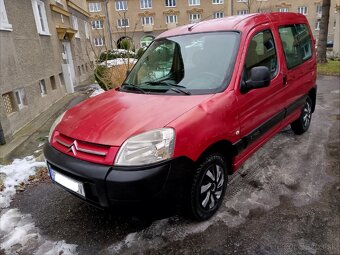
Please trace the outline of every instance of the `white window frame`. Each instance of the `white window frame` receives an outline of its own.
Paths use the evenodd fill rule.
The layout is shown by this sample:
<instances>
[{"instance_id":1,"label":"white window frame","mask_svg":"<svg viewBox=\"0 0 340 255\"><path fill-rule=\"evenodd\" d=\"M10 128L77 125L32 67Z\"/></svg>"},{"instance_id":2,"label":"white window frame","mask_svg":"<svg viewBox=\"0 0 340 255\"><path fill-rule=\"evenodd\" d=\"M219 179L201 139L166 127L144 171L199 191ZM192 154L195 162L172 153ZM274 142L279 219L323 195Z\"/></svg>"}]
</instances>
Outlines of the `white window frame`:
<instances>
[{"instance_id":1,"label":"white window frame","mask_svg":"<svg viewBox=\"0 0 340 255\"><path fill-rule=\"evenodd\" d=\"M237 13L237 15L247 15L248 14L248 10L238 10Z\"/></svg>"},{"instance_id":2,"label":"white window frame","mask_svg":"<svg viewBox=\"0 0 340 255\"><path fill-rule=\"evenodd\" d=\"M196 23L200 22L201 18L201 14L199 13L193 13L189 14L189 23Z\"/></svg>"},{"instance_id":3,"label":"white window frame","mask_svg":"<svg viewBox=\"0 0 340 255\"><path fill-rule=\"evenodd\" d=\"M121 11L128 10L128 2L125 0L116 0L115 3L115 7L116 11Z\"/></svg>"},{"instance_id":4,"label":"white window frame","mask_svg":"<svg viewBox=\"0 0 340 255\"><path fill-rule=\"evenodd\" d=\"M249 1L247 0L237 0L237 2L242 3L247 3Z\"/></svg>"},{"instance_id":5,"label":"white window frame","mask_svg":"<svg viewBox=\"0 0 340 255\"><path fill-rule=\"evenodd\" d=\"M212 4L223 4L224 2L224 0L212 0Z\"/></svg>"},{"instance_id":6,"label":"white window frame","mask_svg":"<svg viewBox=\"0 0 340 255\"><path fill-rule=\"evenodd\" d=\"M176 0L165 0L165 7L176 7Z\"/></svg>"},{"instance_id":7,"label":"white window frame","mask_svg":"<svg viewBox=\"0 0 340 255\"><path fill-rule=\"evenodd\" d=\"M195 6L200 5L200 0L188 0L188 5L191 6Z\"/></svg>"},{"instance_id":8,"label":"white window frame","mask_svg":"<svg viewBox=\"0 0 340 255\"><path fill-rule=\"evenodd\" d=\"M213 19L217 19L225 17L224 16L224 12L222 11L217 11L219 12L214 12L213 15Z\"/></svg>"},{"instance_id":9,"label":"white window frame","mask_svg":"<svg viewBox=\"0 0 340 255\"><path fill-rule=\"evenodd\" d=\"M0 0L0 30L11 31L13 31L12 26L9 22L8 19L7 13L5 7L4 0Z\"/></svg>"},{"instance_id":10,"label":"white window frame","mask_svg":"<svg viewBox=\"0 0 340 255\"><path fill-rule=\"evenodd\" d=\"M166 24L173 24L173 23L177 24L177 15L166 15L165 20L166 20Z\"/></svg>"},{"instance_id":11,"label":"white window frame","mask_svg":"<svg viewBox=\"0 0 340 255\"><path fill-rule=\"evenodd\" d=\"M152 16L145 16L141 18L141 20L142 26L147 25L154 25L154 20Z\"/></svg>"},{"instance_id":12,"label":"white window frame","mask_svg":"<svg viewBox=\"0 0 340 255\"><path fill-rule=\"evenodd\" d=\"M94 12L101 12L101 3L99 2L92 2L88 3L89 12L93 13Z\"/></svg>"},{"instance_id":13,"label":"white window frame","mask_svg":"<svg viewBox=\"0 0 340 255\"><path fill-rule=\"evenodd\" d=\"M19 110L23 109L26 104L25 103L25 92L23 88L19 89L18 89L14 91L14 93L17 105L19 109Z\"/></svg>"},{"instance_id":14,"label":"white window frame","mask_svg":"<svg viewBox=\"0 0 340 255\"><path fill-rule=\"evenodd\" d=\"M91 23L92 29L95 30L99 30L103 29L104 25L103 20L93 20Z\"/></svg>"},{"instance_id":15,"label":"white window frame","mask_svg":"<svg viewBox=\"0 0 340 255\"><path fill-rule=\"evenodd\" d=\"M47 94L46 84L45 80L40 80L39 82L40 92L42 97L46 96Z\"/></svg>"},{"instance_id":16,"label":"white window frame","mask_svg":"<svg viewBox=\"0 0 340 255\"><path fill-rule=\"evenodd\" d=\"M45 6L44 2L43 2L39 0L32 0L32 4L33 12L37 29L38 33L41 35L46 35L50 36L51 35L49 31L48 21L47 19ZM40 8L40 13L39 11Z\"/></svg>"},{"instance_id":17,"label":"white window frame","mask_svg":"<svg viewBox=\"0 0 340 255\"><path fill-rule=\"evenodd\" d=\"M278 11L284 13L285 12L289 12L289 8L287 7L280 7Z\"/></svg>"},{"instance_id":18,"label":"white window frame","mask_svg":"<svg viewBox=\"0 0 340 255\"><path fill-rule=\"evenodd\" d=\"M97 48L98 47L104 46L104 39L101 37L98 37L94 38L94 44Z\"/></svg>"},{"instance_id":19,"label":"white window frame","mask_svg":"<svg viewBox=\"0 0 340 255\"><path fill-rule=\"evenodd\" d=\"M304 15L308 15L308 7L306 6L300 6L297 8L297 12Z\"/></svg>"},{"instance_id":20,"label":"white window frame","mask_svg":"<svg viewBox=\"0 0 340 255\"><path fill-rule=\"evenodd\" d=\"M124 28L129 27L129 19L127 18L120 18L122 19L118 19L117 22L117 27L120 28ZM123 25L123 20L127 20L127 25Z\"/></svg>"},{"instance_id":21,"label":"white window frame","mask_svg":"<svg viewBox=\"0 0 340 255\"><path fill-rule=\"evenodd\" d=\"M140 9L152 9L152 0L140 0Z\"/></svg>"},{"instance_id":22,"label":"white window frame","mask_svg":"<svg viewBox=\"0 0 340 255\"><path fill-rule=\"evenodd\" d=\"M72 27L74 30L78 30L77 31L75 35L76 38L80 38L79 26L78 22L78 18L75 16L71 16L72 23Z\"/></svg>"},{"instance_id":23,"label":"white window frame","mask_svg":"<svg viewBox=\"0 0 340 255\"><path fill-rule=\"evenodd\" d=\"M321 22L319 18L315 23L315 30L319 31L320 29L320 24Z\"/></svg>"},{"instance_id":24,"label":"white window frame","mask_svg":"<svg viewBox=\"0 0 340 255\"><path fill-rule=\"evenodd\" d=\"M322 13L322 6L323 5L319 4L317 5L316 6L316 13L319 19L320 17L321 19Z\"/></svg>"}]
</instances>

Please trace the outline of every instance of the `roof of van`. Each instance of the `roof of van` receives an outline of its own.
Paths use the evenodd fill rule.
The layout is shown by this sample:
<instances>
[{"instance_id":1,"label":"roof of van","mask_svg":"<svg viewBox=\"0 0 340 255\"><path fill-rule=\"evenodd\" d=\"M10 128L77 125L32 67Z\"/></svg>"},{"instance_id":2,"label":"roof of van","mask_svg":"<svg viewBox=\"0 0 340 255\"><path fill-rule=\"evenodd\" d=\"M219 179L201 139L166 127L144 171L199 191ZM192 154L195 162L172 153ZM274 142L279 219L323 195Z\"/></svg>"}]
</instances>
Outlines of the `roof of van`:
<instances>
[{"instance_id":1,"label":"roof of van","mask_svg":"<svg viewBox=\"0 0 340 255\"><path fill-rule=\"evenodd\" d=\"M203 32L228 31L240 31L245 32L249 30L258 25L272 21L279 23L291 24L296 22L303 23L307 23L307 19L304 15L296 13L290 13L275 12L271 13L260 13L244 15L230 16L223 18L208 20L197 23L181 26L164 32L157 37L158 38L187 34Z\"/></svg>"}]
</instances>

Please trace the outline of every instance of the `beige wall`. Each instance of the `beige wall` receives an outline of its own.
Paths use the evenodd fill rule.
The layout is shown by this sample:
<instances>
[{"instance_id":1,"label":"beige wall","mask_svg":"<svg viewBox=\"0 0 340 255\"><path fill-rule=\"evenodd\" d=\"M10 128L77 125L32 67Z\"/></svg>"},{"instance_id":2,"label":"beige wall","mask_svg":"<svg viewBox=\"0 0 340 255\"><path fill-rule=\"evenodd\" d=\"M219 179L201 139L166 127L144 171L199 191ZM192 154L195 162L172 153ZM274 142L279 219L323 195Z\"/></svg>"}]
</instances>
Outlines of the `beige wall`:
<instances>
[{"instance_id":1,"label":"beige wall","mask_svg":"<svg viewBox=\"0 0 340 255\"><path fill-rule=\"evenodd\" d=\"M322 1L323 0L269 0L260 2L256 0L250 0L250 4L251 8L250 12L252 13L257 11L258 7L260 7L261 11L265 11L275 12L279 11L279 8L284 7L288 8L289 12L298 12L298 7L307 6L308 10L306 17L309 23L315 37L317 39L319 31L316 28L316 23L321 17L317 14L316 10L318 5L321 5ZM337 3L339 5L340 0L331 0L331 4L330 15L328 39L329 41L333 41L334 39L335 28L334 24L336 17L335 13L336 9L335 8ZM239 10L247 10L248 4L242 3L237 0L233 0L233 12L235 16Z\"/></svg>"},{"instance_id":2,"label":"beige wall","mask_svg":"<svg viewBox=\"0 0 340 255\"><path fill-rule=\"evenodd\" d=\"M115 42L120 38L124 36L133 37L136 48L140 48L140 40L142 37L147 35L156 36L168 29L165 18L167 12L173 12L177 17L177 26L189 24L189 12L199 12L201 15L201 19L210 19L215 11L223 11L225 16L230 15L230 5L228 0L225 0L223 4L212 4L212 0L201 0L199 5L189 6L187 0L176 0L176 7L165 7L165 0L152 0L152 9L140 9L140 0L128 0L128 10L124 11L116 11L115 6L115 0L110 0L108 5L109 13L109 17L113 38ZM154 20L154 24L149 32L145 32L142 25L141 18L144 16L152 16ZM117 19L125 17L129 19L129 27L125 29L123 28L117 28Z\"/></svg>"},{"instance_id":3,"label":"beige wall","mask_svg":"<svg viewBox=\"0 0 340 255\"><path fill-rule=\"evenodd\" d=\"M62 62L63 64L61 41L58 37L56 27L62 26L67 28L72 26L68 16L61 17L61 14L51 10L50 4L56 5L56 0L43 0L45 7L49 31L50 35L40 35L37 30L36 23L34 18L31 0L5 0L5 7L9 22L12 26L12 30L6 30L0 29L0 122L7 140L9 140L13 134L45 110L56 101L64 96L66 92L62 70ZM74 62L76 73L76 82L79 83L87 78L92 74L91 70L86 71L85 65L90 61L86 58L85 51L86 40L85 37L85 21L89 18L73 9L67 7L67 0L61 0L62 4L57 4L72 14L77 16L81 38L71 40ZM4 94L11 93L14 111L11 113L6 113ZM25 92L25 104L23 108L18 107L18 103L15 97L15 91L19 89ZM39 80L45 80L47 94L42 96L40 91ZM53 75L56 87L53 88L50 78ZM81 72L77 74L78 66L80 66Z\"/></svg>"}]
</instances>

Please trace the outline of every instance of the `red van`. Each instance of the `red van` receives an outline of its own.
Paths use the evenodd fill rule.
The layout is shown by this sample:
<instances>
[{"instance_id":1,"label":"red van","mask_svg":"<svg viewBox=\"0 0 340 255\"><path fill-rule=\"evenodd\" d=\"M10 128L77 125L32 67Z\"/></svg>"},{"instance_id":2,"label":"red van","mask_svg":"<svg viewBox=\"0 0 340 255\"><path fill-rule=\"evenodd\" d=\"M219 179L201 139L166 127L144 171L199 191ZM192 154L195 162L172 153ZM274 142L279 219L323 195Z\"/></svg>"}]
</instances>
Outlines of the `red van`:
<instances>
[{"instance_id":1,"label":"red van","mask_svg":"<svg viewBox=\"0 0 340 255\"><path fill-rule=\"evenodd\" d=\"M303 15L292 13L271 13L226 17L183 26L165 32L156 38L132 69L122 86L87 100L70 109L58 118L51 129L49 142L44 149L51 179L73 194L95 206L109 208L120 202L136 202L168 197L185 197L193 217L198 220L205 220L211 217L221 205L227 184L228 175L234 172L260 147L289 123L296 134L303 134L309 127L316 100L316 71L315 44L307 20Z\"/></svg>"}]
</instances>

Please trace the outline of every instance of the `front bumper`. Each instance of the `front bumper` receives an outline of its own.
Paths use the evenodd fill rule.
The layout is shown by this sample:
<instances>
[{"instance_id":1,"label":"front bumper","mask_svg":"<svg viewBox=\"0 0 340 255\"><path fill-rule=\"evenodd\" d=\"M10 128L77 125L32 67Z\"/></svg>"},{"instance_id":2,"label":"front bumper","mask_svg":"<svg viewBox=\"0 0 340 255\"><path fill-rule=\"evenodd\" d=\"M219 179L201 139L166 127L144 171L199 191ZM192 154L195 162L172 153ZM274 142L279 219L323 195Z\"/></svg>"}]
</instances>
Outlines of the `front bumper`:
<instances>
[{"instance_id":1,"label":"front bumper","mask_svg":"<svg viewBox=\"0 0 340 255\"><path fill-rule=\"evenodd\" d=\"M178 158L158 164L139 167L121 167L102 165L89 162L72 157L62 153L55 149L50 144L46 144L44 148L44 153L48 166L61 173L84 184L85 198L67 189L71 193L97 207L108 208L118 203L143 201L145 200L162 199L165 197L175 197L181 194L190 180L193 172L193 162L185 157Z\"/></svg>"}]
</instances>

